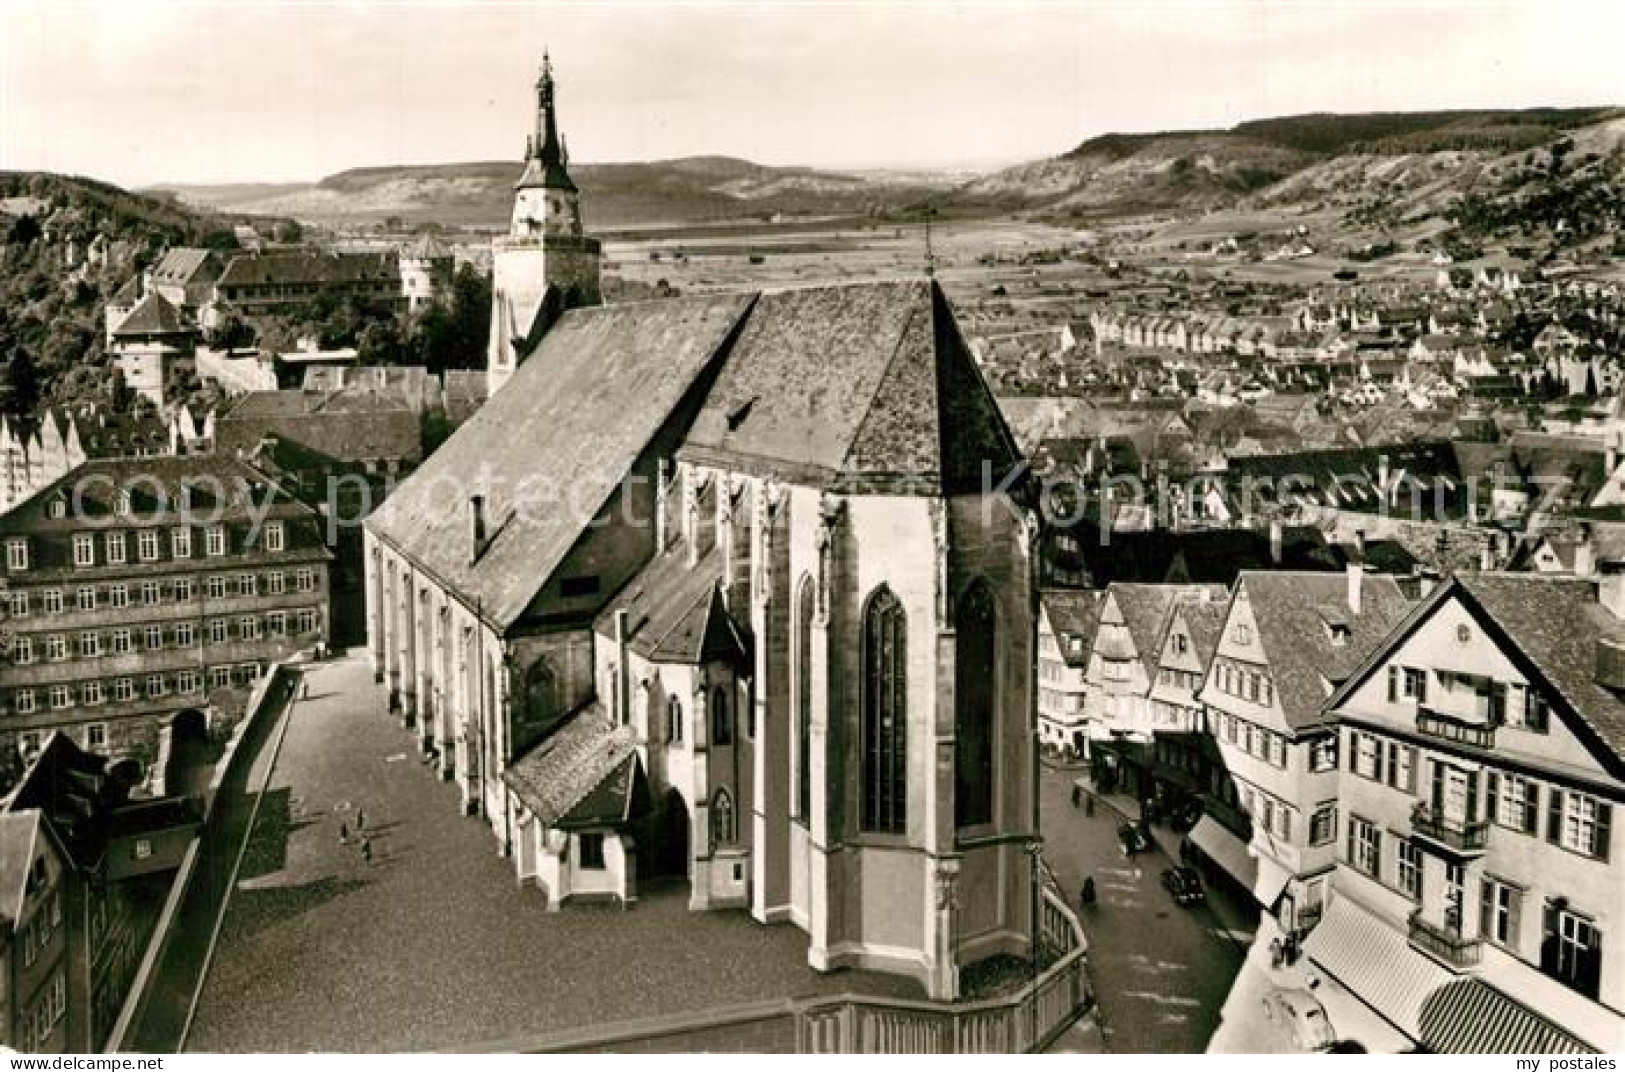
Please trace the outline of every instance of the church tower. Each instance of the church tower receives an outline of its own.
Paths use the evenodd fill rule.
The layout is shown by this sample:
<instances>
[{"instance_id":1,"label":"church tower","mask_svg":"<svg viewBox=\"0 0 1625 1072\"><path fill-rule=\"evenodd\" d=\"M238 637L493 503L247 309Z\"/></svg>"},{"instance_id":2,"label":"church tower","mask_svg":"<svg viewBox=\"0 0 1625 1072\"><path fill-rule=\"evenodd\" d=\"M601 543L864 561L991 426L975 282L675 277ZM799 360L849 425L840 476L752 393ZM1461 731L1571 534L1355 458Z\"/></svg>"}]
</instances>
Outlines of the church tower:
<instances>
[{"instance_id":1,"label":"church tower","mask_svg":"<svg viewBox=\"0 0 1625 1072\"><path fill-rule=\"evenodd\" d=\"M493 241L493 306L487 365L489 392L493 394L509 379L551 321L568 307L600 304L600 242L583 234L579 192L567 173L568 152L558 132L553 73L545 52L537 89L536 132L527 139L524 170L518 181L509 233Z\"/></svg>"}]
</instances>

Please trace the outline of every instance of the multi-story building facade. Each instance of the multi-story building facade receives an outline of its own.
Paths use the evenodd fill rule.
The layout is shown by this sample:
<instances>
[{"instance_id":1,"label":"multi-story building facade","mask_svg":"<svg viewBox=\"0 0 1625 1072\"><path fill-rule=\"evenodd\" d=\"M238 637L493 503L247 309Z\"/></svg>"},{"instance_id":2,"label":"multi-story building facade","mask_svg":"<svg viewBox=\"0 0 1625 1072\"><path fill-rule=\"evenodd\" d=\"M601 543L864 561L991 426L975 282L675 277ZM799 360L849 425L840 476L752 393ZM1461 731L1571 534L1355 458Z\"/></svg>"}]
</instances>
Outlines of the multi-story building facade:
<instances>
[{"instance_id":1,"label":"multi-story building facade","mask_svg":"<svg viewBox=\"0 0 1625 1072\"><path fill-rule=\"evenodd\" d=\"M284 492L261 473L229 457L191 456L92 460L58 480L0 519L0 543L4 548L7 647L0 668L0 740L31 757L52 729L63 729L95 752L152 761L160 727L184 711L230 715L269 662L328 636L328 554L319 514Z\"/></svg>"},{"instance_id":2,"label":"multi-story building facade","mask_svg":"<svg viewBox=\"0 0 1625 1072\"><path fill-rule=\"evenodd\" d=\"M1153 797L1168 806L1199 800L1213 789L1212 776L1216 758L1214 742L1207 731L1206 710L1197 696L1213 657L1228 608L1228 598L1214 598L1205 591L1194 597L1188 595L1174 600L1166 616L1150 695L1152 744L1149 764Z\"/></svg>"},{"instance_id":3,"label":"multi-story building facade","mask_svg":"<svg viewBox=\"0 0 1625 1072\"><path fill-rule=\"evenodd\" d=\"M1493 1036L1516 1035L1520 1052L1619 1051L1625 1042L1625 892L1619 869L1625 836L1611 818L1625 791L1625 565L1616 561L1596 580L1504 574L1460 574L1434 590L1333 695L1327 707L1341 724L1340 813L1333 909L1306 947L1314 963L1421 1047L1447 1052L1485 1052Z\"/></svg>"},{"instance_id":4,"label":"multi-story building facade","mask_svg":"<svg viewBox=\"0 0 1625 1072\"><path fill-rule=\"evenodd\" d=\"M1088 716L1086 701L1086 676L1103 594L1092 590L1047 589L1041 593L1038 632L1038 718L1041 744L1086 759L1089 753Z\"/></svg>"},{"instance_id":5,"label":"multi-story building facade","mask_svg":"<svg viewBox=\"0 0 1625 1072\"><path fill-rule=\"evenodd\" d=\"M68 877L66 860L39 809L0 812L0 964L0 1043L12 1051L46 1053L68 1051L66 1014L68 974L65 893Z\"/></svg>"},{"instance_id":6,"label":"multi-story building facade","mask_svg":"<svg viewBox=\"0 0 1625 1072\"><path fill-rule=\"evenodd\" d=\"M1117 788L1143 799L1151 792L1150 753L1155 721L1152 693L1171 607L1180 600L1221 602L1226 592L1221 585L1113 583L1106 589L1086 676L1088 725L1097 783L1107 788Z\"/></svg>"},{"instance_id":7,"label":"multi-story building facade","mask_svg":"<svg viewBox=\"0 0 1625 1072\"><path fill-rule=\"evenodd\" d=\"M1217 803L1189 834L1191 843L1251 893L1265 911L1273 912L1285 932L1310 928L1323 912L1335 856L1338 754L1336 728L1322 709L1326 698L1403 617L1410 605L1395 580L1351 566L1344 574L1248 571L1237 579L1215 651L1199 694L1219 756ZM1246 818L1245 831L1221 821L1227 809Z\"/></svg>"}]
</instances>

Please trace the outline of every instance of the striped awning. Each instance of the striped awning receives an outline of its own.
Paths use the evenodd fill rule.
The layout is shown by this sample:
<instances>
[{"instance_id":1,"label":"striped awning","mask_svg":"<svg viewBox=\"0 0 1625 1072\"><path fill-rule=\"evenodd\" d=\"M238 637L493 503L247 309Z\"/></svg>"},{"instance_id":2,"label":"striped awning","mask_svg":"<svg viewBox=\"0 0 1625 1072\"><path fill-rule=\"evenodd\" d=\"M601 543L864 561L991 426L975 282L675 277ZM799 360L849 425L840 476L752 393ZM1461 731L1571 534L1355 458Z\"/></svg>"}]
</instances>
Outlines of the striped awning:
<instances>
[{"instance_id":1,"label":"striped awning","mask_svg":"<svg viewBox=\"0 0 1625 1072\"><path fill-rule=\"evenodd\" d=\"M1266 911L1271 910L1292 877L1292 873L1268 857L1254 854L1250 846L1212 817L1204 815L1187 836L1191 843L1230 875L1237 883L1249 890L1257 901Z\"/></svg>"},{"instance_id":2,"label":"striped awning","mask_svg":"<svg viewBox=\"0 0 1625 1072\"><path fill-rule=\"evenodd\" d=\"M1334 897L1321 921L1304 942L1303 951L1315 965L1429 1052L1464 1054L1573 1054L1598 1052L1530 1008L1477 977L1458 977L1410 945L1405 933L1345 896Z\"/></svg>"},{"instance_id":3,"label":"striped awning","mask_svg":"<svg viewBox=\"0 0 1625 1072\"><path fill-rule=\"evenodd\" d=\"M1553 1023L1496 988L1476 978L1455 980L1427 997L1420 1012L1421 1042L1431 1052L1465 1054L1581 1054L1598 1052Z\"/></svg>"}]
</instances>

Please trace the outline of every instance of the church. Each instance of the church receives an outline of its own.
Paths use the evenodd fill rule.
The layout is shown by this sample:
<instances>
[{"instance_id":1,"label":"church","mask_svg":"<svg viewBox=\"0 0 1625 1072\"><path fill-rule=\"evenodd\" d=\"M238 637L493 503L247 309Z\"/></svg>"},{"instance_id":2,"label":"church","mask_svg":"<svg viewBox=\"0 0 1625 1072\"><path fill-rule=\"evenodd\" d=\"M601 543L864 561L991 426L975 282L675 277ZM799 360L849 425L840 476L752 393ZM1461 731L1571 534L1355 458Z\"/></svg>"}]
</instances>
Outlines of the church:
<instances>
[{"instance_id":1,"label":"church","mask_svg":"<svg viewBox=\"0 0 1625 1072\"><path fill-rule=\"evenodd\" d=\"M939 286L926 279L601 304L598 243L583 233L580 200L557 127L554 77L546 62L510 232L496 241L489 401L365 522L369 645L376 676L440 776L459 785L464 809L486 821L519 880L543 889L550 909L595 897L630 905L656 880L685 884L691 910L745 909L758 921L803 929L812 968L862 967L913 977L933 999L956 998L962 968L995 954L1027 955L1033 944L1037 826L1035 658L1037 518L1011 488L1022 460Z\"/></svg>"}]
</instances>

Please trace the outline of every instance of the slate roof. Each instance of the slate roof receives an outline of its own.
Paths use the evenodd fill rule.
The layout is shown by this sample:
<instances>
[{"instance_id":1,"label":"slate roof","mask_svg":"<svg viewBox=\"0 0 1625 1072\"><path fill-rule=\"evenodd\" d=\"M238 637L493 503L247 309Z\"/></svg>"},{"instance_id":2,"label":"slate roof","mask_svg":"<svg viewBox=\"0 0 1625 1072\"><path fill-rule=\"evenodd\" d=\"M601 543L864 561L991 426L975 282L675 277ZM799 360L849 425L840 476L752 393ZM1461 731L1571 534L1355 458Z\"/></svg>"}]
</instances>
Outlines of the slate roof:
<instances>
[{"instance_id":1,"label":"slate roof","mask_svg":"<svg viewBox=\"0 0 1625 1072\"><path fill-rule=\"evenodd\" d=\"M696 665L719 658L747 666L751 650L748 624L734 621L720 593L723 559L714 545L692 567L688 567L687 545L680 541L652 559L638 576L628 583L599 615L595 628L603 637L614 638L616 613L627 611L629 647L650 661Z\"/></svg>"},{"instance_id":2,"label":"slate roof","mask_svg":"<svg viewBox=\"0 0 1625 1072\"><path fill-rule=\"evenodd\" d=\"M517 794L528 809L546 826L590 825L627 819L638 759L630 727L610 726L607 711L595 700L578 709L532 749L511 763L503 774L504 782Z\"/></svg>"},{"instance_id":3,"label":"slate roof","mask_svg":"<svg viewBox=\"0 0 1625 1072\"><path fill-rule=\"evenodd\" d=\"M1184 600L1194 604L1204 597L1215 603L1222 603L1227 594L1223 585L1119 584L1112 584L1107 594L1115 600L1128 631L1134 642L1139 659L1153 679L1160 654L1160 642L1164 635L1169 612L1176 600Z\"/></svg>"},{"instance_id":4,"label":"slate roof","mask_svg":"<svg viewBox=\"0 0 1625 1072\"><path fill-rule=\"evenodd\" d=\"M243 287L354 283L392 278L398 275L395 253L350 253L303 251L260 254L240 254L232 258L215 285L222 290Z\"/></svg>"},{"instance_id":5,"label":"slate roof","mask_svg":"<svg viewBox=\"0 0 1625 1072\"><path fill-rule=\"evenodd\" d=\"M1210 663L1215 653L1229 609L1228 592L1224 598L1202 602L1185 599L1177 602L1176 611L1185 622L1190 636L1194 654L1201 665L1205 667Z\"/></svg>"},{"instance_id":6,"label":"slate roof","mask_svg":"<svg viewBox=\"0 0 1625 1072\"><path fill-rule=\"evenodd\" d=\"M192 330L186 326L175 306L156 291L150 291L120 322L113 330L114 337L130 337L154 335L172 335L189 334Z\"/></svg>"},{"instance_id":7,"label":"slate roof","mask_svg":"<svg viewBox=\"0 0 1625 1072\"><path fill-rule=\"evenodd\" d=\"M1596 602L1594 581L1584 578L1502 573L1458 574L1453 582L1486 611L1617 757L1625 758L1625 702L1596 683L1597 645L1602 638L1625 644L1625 625Z\"/></svg>"},{"instance_id":8,"label":"slate roof","mask_svg":"<svg viewBox=\"0 0 1625 1072\"><path fill-rule=\"evenodd\" d=\"M1068 640L1075 638L1081 642L1080 653L1074 656L1071 643L1062 643L1060 647L1064 660L1068 665L1082 667L1087 665L1089 652L1093 645L1098 626L1104 592L1097 590L1044 589L1041 593L1040 598L1051 627L1059 636Z\"/></svg>"},{"instance_id":9,"label":"slate roof","mask_svg":"<svg viewBox=\"0 0 1625 1072\"><path fill-rule=\"evenodd\" d=\"M224 259L214 250L191 247L181 247L168 250L152 270L154 282L187 284L196 279L207 280L211 278L217 278L224 267Z\"/></svg>"},{"instance_id":10,"label":"slate roof","mask_svg":"<svg viewBox=\"0 0 1625 1072\"><path fill-rule=\"evenodd\" d=\"M837 490L933 494L979 490L986 461L1001 480L1020 459L1019 451L957 328L942 292L933 282L905 281L809 288L763 295L753 308L730 357L678 455L743 471L778 475L791 482Z\"/></svg>"},{"instance_id":11,"label":"slate roof","mask_svg":"<svg viewBox=\"0 0 1625 1072\"><path fill-rule=\"evenodd\" d=\"M415 463L423 457L419 416L397 393L354 390L327 392L289 390L246 393L216 419L216 448L223 451L252 451L267 437L277 437L340 461L395 459Z\"/></svg>"},{"instance_id":12,"label":"slate roof","mask_svg":"<svg viewBox=\"0 0 1625 1072\"><path fill-rule=\"evenodd\" d=\"M1294 730L1308 729L1327 720L1322 710L1329 694L1325 682L1336 688L1346 681L1412 609L1394 578L1375 574L1362 574L1361 614L1351 614L1348 604L1348 578L1344 573L1244 572L1237 581L1237 599L1245 591L1285 720ZM1327 623L1346 625L1350 634L1341 645L1333 642Z\"/></svg>"},{"instance_id":13,"label":"slate roof","mask_svg":"<svg viewBox=\"0 0 1625 1072\"><path fill-rule=\"evenodd\" d=\"M28 879L35 855L35 847L41 834L42 811L34 808L0 813L0 924L16 924L21 920L22 909L27 893Z\"/></svg>"},{"instance_id":14,"label":"slate roof","mask_svg":"<svg viewBox=\"0 0 1625 1072\"><path fill-rule=\"evenodd\" d=\"M725 342L752 304L750 294L681 298L571 310L552 326L510 381L399 487L367 521L368 528L504 628L516 620L575 543L686 394L723 351ZM474 494L484 494L490 539L482 555L473 559L468 537L467 501ZM565 495L581 509L547 509L547 495Z\"/></svg>"}]
</instances>

